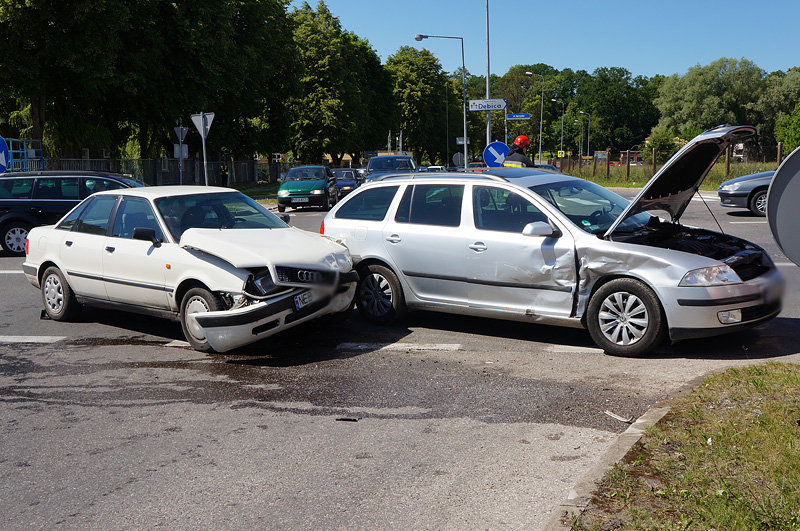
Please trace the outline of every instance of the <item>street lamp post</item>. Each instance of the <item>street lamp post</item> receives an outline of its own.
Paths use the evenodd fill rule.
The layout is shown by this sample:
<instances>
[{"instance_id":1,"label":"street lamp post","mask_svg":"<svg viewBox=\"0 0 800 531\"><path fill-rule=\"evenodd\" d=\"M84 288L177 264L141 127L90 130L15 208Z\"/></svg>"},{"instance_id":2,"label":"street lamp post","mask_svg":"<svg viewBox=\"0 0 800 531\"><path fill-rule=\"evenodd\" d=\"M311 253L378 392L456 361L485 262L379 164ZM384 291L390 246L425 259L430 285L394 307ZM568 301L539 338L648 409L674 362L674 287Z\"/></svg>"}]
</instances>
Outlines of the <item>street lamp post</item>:
<instances>
[{"instance_id":1,"label":"street lamp post","mask_svg":"<svg viewBox=\"0 0 800 531\"><path fill-rule=\"evenodd\" d=\"M580 125L579 146L579 169L582 164L582 149L583 127L583 121L581 120L574 120L574 123L578 123Z\"/></svg>"},{"instance_id":2,"label":"street lamp post","mask_svg":"<svg viewBox=\"0 0 800 531\"><path fill-rule=\"evenodd\" d=\"M563 101L561 101L562 106L561 121L561 136L560 151L564 152L563 151L563 143L564 117L564 113L565 105ZM559 100L552 98L551 97L551 101L554 102L559 103Z\"/></svg>"},{"instance_id":3,"label":"street lamp post","mask_svg":"<svg viewBox=\"0 0 800 531\"><path fill-rule=\"evenodd\" d=\"M541 88L540 111L539 134L539 142L538 163L541 163L542 157L542 132L543 112L544 90L544 76L540 76L542 88ZM536 76L534 73L525 71L526 75L534 77Z\"/></svg>"},{"instance_id":4,"label":"street lamp post","mask_svg":"<svg viewBox=\"0 0 800 531\"><path fill-rule=\"evenodd\" d=\"M415 34L415 41L421 41L426 38L433 38L456 39L461 40L462 70L462 101L463 123L464 156L464 166L465 172L468 164L468 156L467 152L468 148L466 109L466 85L465 76L466 72L465 65L464 46L463 37L433 35Z\"/></svg>"},{"instance_id":5,"label":"street lamp post","mask_svg":"<svg viewBox=\"0 0 800 531\"><path fill-rule=\"evenodd\" d=\"M587 156L590 156L590 128L591 114L587 112L582 111L578 111L582 114L586 114L588 118L587 125L587 146L586 144L587 150Z\"/></svg>"}]
</instances>

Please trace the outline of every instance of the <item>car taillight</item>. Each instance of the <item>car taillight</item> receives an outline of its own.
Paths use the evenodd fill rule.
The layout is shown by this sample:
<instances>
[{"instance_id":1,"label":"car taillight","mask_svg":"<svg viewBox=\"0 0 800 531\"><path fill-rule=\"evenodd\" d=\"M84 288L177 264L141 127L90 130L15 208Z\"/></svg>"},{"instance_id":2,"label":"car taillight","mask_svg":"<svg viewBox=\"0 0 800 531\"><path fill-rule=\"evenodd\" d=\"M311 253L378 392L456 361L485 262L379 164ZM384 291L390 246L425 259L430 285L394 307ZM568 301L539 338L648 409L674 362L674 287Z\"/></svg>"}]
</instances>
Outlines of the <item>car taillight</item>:
<instances>
[{"instance_id":1,"label":"car taillight","mask_svg":"<svg viewBox=\"0 0 800 531\"><path fill-rule=\"evenodd\" d=\"M30 239L26 238L24 247L25 255L27 256L29 253L29 240Z\"/></svg>"},{"instance_id":2,"label":"car taillight","mask_svg":"<svg viewBox=\"0 0 800 531\"><path fill-rule=\"evenodd\" d=\"M320 228L319 232L324 235L325 231L325 229L324 220L323 220L320 226Z\"/></svg>"}]
</instances>

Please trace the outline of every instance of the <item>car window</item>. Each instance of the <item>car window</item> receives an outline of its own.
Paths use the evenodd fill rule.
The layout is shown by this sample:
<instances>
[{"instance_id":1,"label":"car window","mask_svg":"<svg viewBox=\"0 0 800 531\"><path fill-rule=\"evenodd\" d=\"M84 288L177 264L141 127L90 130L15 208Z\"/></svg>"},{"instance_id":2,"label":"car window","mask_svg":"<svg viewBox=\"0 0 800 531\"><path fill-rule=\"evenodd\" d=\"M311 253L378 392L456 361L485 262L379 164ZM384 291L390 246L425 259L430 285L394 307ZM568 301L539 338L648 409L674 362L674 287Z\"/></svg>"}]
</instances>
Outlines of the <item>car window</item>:
<instances>
[{"instance_id":1,"label":"car window","mask_svg":"<svg viewBox=\"0 0 800 531\"><path fill-rule=\"evenodd\" d=\"M62 178L39 178L37 184L34 194L34 199L74 200L80 199L79 180L77 177L73 178Z\"/></svg>"},{"instance_id":2,"label":"car window","mask_svg":"<svg viewBox=\"0 0 800 531\"><path fill-rule=\"evenodd\" d=\"M461 210L464 187L463 185L432 185L415 185L407 187L399 206L395 218L396 222L444 226L460 226Z\"/></svg>"},{"instance_id":3,"label":"car window","mask_svg":"<svg viewBox=\"0 0 800 531\"><path fill-rule=\"evenodd\" d=\"M474 186L473 191L473 216L476 228L486 230L521 233L524 227L529 223L540 221L547 222L547 216L543 213L527 199L516 193L501 188L482 186Z\"/></svg>"},{"instance_id":4,"label":"car window","mask_svg":"<svg viewBox=\"0 0 800 531\"><path fill-rule=\"evenodd\" d=\"M115 237L133 239L133 228L150 228L154 230L158 239L163 240L163 234L152 208L147 200L140 198L128 197L124 197L121 202L116 214L112 230L112 236Z\"/></svg>"},{"instance_id":5,"label":"car window","mask_svg":"<svg viewBox=\"0 0 800 531\"><path fill-rule=\"evenodd\" d=\"M7 199L30 199L33 187L34 179L4 179L0 181L0 198Z\"/></svg>"},{"instance_id":6,"label":"car window","mask_svg":"<svg viewBox=\"0 0 800 531\"><path fill-rule=\"evenodd\" d=\"M335 214L335 218L342 219L350 219L379 221L384 219L391 203L396 193L398 186L383 187L366 189L354 196L339 208Z\"/></svg>"},{"instance_id":7,"label":"car window","mask_svg":"<svg viewBox=\"0 0 800 531\"><path fill-rule=\"evenodd\" d=\"M58 225L56 228L60 230L64 230L68 231L72 230L78 218L86 206L87 206L88 202L84 201L73 209Z\"/></svg>"},{"instance_id":8,"label":"car window","mask_svg":"<svg viewBox=\"0 0 800 531\"><path fill-rule=\"evenodd\" d=\"M174 239L178 241L185 230L192 228L237 229L268 228L275 229L288 227L285 223L263 206L239 192L182 195L159 198L155 200L156 208L161 215Z\"/></svg>"},{"instance_id":9,"label":"car window","mask_svg":"<svg viewBox=\"0 0 800 531\"><path fill-rule=\"evenodd\" d=\"M84 185L86 189L86 194L90 195L97 192L107 190L115 190L123 187L121 183L113 180L102 178L95 178L93 177L84 179Z\"/></svg>"},{"instance_id":10,"label":"car window","mask_svg":"<svg viewBox=\"0 0 800 531\"><path fill-rule=\"evenodd\" d=\"M88 204L79 217L74 230L85 233L102 235L106 234L110 216L117 198L111 195L96 197Z\"/></svg>"}]
</instances>

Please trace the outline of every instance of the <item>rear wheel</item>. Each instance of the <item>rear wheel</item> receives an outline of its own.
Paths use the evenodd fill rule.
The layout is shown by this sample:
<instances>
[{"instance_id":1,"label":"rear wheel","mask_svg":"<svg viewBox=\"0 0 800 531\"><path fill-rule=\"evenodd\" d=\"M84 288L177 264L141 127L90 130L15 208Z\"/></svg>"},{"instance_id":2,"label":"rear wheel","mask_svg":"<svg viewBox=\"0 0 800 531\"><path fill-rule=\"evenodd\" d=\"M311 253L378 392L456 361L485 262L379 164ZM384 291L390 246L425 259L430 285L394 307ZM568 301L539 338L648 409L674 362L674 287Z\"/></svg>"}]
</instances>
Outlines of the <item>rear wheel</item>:
<instances>
[{"instance_id":1,"label":"rear wheel","mask_svg":"<svg viewBox=\"0 0 800 531\"><path fill-rule=\"evenodd\" d=\"M622 356L637 357L646 354L663 341L666 333L665 323L660 304L655 294L645 285L635 279L616 279L602 286L591 298L587 311L586 324L592 338L607 354Z\"/></svg>"},{"instance_id":2,"label":"rear wheel","mask_svg":"<svg viewBox=\"0 0 800 531\"><path fill-rule=\"evenodd\" d=\"M221 300L211 292L204 288L197 287L189 290L184 296L182 300L180 312L180 320L185 337L192 347L196 350L204 352L208 352L212 350L206 338L204 331L195 318L195 314L222 310L223 306Z\"/></svg>"},{"instance_id":3,"label":"rear wheel","mask_svg":"<svg viewBox=\"0 0 800 531\"><path fill-rule=\"evenodd\" d=\"M750 199L749 204L749 208L752 213L758 216L766 216L767 190L760 190L753 195Z\"/></svg>"},{"instance_id":4,"label":"rear wheel","mask_svg":"<svg viewBox=\"0 0 800 531\"><path fill-rule=\"evenodd\" d=\"M18 221L13 221L3 226L1 233L0 242L6 251L17 256L21 256L25 254L25 242L31 227L29 224Z\"/></svg>"},{"instance_id":5,"label":"rear wheel","mask_svg":"<svg viewBox=\"0 0 800 531\"><path fill-rule=\"evenodd\" d=\"M286 208L284 205L278 204L278 208L277 206L279 212L285 212Z\"/></svg>"},{"instance_id":6,"label":"rear wheel","mask_svg":"<svg viewBox=\"0 0 800 531\"><path fill-rule=\"evenodd\" d=\"M396 275L387 267L377 264L373 264L359 269L359 281L355 297L357 306L360 313L365 319L378 324L390 324L402 318L406 312L406 307L401 285Z\"/></svg>"},{"instance_id":7,"label":"rear wheel","mask_svg":"<svg viewBox=\"0 0 800 531\"><path fill-rule=\"evenodd\" d=\"M56 321L68 321L74 317L80 309L80 306L64 277L62 272L56 267L49 267L43 274L41 282L42 301L46 312L49 317Z\"/></svg>"}]
</instances>

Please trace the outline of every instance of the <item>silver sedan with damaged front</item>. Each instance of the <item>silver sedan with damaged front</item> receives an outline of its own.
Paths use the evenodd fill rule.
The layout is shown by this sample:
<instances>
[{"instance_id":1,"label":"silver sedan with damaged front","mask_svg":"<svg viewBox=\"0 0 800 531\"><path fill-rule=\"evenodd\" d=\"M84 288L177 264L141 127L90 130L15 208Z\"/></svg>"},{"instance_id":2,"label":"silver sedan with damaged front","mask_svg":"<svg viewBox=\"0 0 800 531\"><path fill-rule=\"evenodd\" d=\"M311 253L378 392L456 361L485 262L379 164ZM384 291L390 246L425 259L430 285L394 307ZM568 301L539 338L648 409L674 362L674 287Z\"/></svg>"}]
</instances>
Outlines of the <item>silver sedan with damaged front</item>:
<instances>
[{"instance_id":1,"label":"silver sedan with damaged front","mask_svg":"<svg viewBox=\"0 0 800 531\"><path fill-rule=\"evenodd\" d=\"M26 242L26 260L22 267L30 283L41 290L43 306L50 317L58 322L71 320L84 304L170 318L181 323L186 340L197 350L225 352L254 342L316 317L351 310L357 278L347 249L333 241L289 226L257 202L232 189L166 186L101 192L83 201L54 226L33 228Z\"/></svg>"},{"instance_id":2,"label":"silver sedan with damaged front","mask_svg":"<svg viewBox=\"0 0 800 531\"><path fill-rule=\"evenodd\" d=\"M757 245L737 237L682 225L679 219L716 159L730 143L754 134L754 127L713 128L692 140L664 166L631 202L593 182L532 168L504 168L477 174L430 174L388 178L356 190L326 216L322 232L349 247L360 277L355 303L365 318L380 323L394 322L409 309L424 309L528 322L587 328L593 340L609 354L636 356L647 354L666 338L675 340L727 333L767 321L780 313L784 286L782 278L768 254Z\"/></svg>"}]
</instances>

